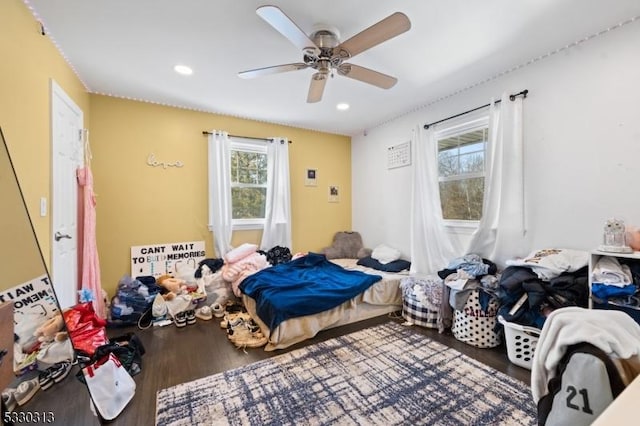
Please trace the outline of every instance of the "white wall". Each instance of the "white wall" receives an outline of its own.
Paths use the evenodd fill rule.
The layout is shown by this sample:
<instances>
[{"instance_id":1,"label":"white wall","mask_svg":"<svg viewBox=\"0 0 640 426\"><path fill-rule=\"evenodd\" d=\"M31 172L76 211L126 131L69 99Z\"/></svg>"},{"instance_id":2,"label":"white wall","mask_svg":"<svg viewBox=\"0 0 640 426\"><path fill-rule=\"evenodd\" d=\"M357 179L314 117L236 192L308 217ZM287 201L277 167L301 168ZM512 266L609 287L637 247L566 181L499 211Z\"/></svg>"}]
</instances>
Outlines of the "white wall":
<instances>
[{"instance_id":1,"label":"white wall","mask_svg":"<svg viewBox=\"0 0 640 426\"><path fill-rule=\"evenodd\" d=\"M409 140L411 129L487 103L491 97L499 97L502 92L513 93L528 89L530 94L524 101L525 191L528 244L513 256L521 256L537 248L560 247L591 250L601 243L603 222L613 216L624 218L627 224L640 225L640 88L640 19L495 79L370 130L364 135L354 136L352 142L353 217L351 226L362 234L365 244L370 247L383 243L399 248L409 258L411 166L387 170L386 165L386 147ZM407 104L415 104L417 100L411 98Z\"/></svg>"}]
</instances>

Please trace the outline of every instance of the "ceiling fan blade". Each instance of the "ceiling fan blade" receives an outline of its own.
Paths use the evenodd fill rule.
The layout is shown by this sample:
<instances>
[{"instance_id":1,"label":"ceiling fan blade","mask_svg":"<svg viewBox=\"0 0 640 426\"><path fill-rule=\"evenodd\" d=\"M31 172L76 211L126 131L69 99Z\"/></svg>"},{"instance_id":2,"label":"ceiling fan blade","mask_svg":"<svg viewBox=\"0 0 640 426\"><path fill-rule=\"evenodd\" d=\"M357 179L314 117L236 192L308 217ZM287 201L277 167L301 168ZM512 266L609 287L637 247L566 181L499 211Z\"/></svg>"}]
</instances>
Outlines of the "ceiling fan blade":
<instances>
[{"instance_id":1,"label":"ceiling fan blade","mask_svg":"<svg viewBox=\"0 0 640 426\"><path fill-rule=\"evenodd\" d=\"M313 56L317 56L320 54L320 50L312 40L279 8L275 6L268 5L257 8L256 13L263 19L306 54Z\"/></svg>"},{"instance_id":2,"label":"ceiling fan blade","mask_svg":"<svg viewBox=\"0 0 640 426\"><path fill-rule=\"evenodd\" d=\"M339 48L345 50L352 57L381 43L407 31L411 28L411 24L407 16L401 12L397 12L384 19L355 35L340 45Z\"/></svg>"},{"instance_id":3,"label":"ceiling fan blade","mask_svg":"<svg viewBox=\"0 0 640 426\"><path fill-rule=\"evenodd\" d=\"M287 64L261 68L239 72L238 76L245 79L252 78L285 72L294 71L304 69L308 67L308 65L304 63L293 63Z\"/></svg>"},{"instance_id":4,"label":"ceiling fan blade","mask_svg":"<svg viewBox=\"0 0 640 426\"><path fill-rule=\"evenodd\" d=\"M385 89L389 89L397 83L397 78L360 66L346 63L342 63L338 68L338 74L357 80L379 87Z\"/></svg>"},{"instance_id":5,"label":"ceiling fan blade","mask_svg":"<svg viewBox=\"0 0 640 426\"><path fill-rule=\"evenodd\" d=\"M322 98L328 75L325 73L318 72L314 74L313 73L309 89L307 100L308 103L314 103L319 102Z\"/></svg>"}]
</instances>

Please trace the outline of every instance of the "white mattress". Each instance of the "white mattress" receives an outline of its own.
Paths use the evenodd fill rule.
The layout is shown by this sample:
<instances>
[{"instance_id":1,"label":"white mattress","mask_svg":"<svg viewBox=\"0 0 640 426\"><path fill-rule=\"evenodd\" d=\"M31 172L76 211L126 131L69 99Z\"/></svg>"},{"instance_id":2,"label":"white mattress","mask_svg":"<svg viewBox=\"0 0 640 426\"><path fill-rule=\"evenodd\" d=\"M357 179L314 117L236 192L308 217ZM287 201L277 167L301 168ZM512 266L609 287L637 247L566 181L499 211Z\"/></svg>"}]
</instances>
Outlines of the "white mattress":
<instances>
[{"instance_id":1,"label":"white mattress","mask_svg":"<svg viewBox=\"0 0 640 426\"><path fill-rule=\"evenodd\" d=\"M282 349L312 337L322 330L363 320L401 309L402 305L402 297L399 285L402 278L408 276L408 270L400 273L389 273L356 265L357 259L332 259L331 261L349 270L358 270L370 274L382 276L382 280L378 281L362 293L334 308L317 314L288 319L279 324L274 330L270 330L257 314L255 300L248 296L243 294L242 299L247 310L269 338L265 350L270 351Z\"/></svg>"}]
</instances>

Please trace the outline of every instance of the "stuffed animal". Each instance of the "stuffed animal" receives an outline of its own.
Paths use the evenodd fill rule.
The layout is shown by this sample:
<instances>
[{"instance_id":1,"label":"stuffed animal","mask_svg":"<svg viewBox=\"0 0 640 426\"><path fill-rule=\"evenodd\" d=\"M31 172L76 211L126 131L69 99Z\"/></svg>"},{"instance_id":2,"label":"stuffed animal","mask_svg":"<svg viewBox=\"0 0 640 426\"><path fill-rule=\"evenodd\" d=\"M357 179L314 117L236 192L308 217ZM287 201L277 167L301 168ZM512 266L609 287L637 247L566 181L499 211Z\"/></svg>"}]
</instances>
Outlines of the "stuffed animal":
<instances>
[{"instance_id":1,"label":"stuffed animal","mask_svg":"<svg viewBox=\"0 0 640 426\"><path fill-rule=\"evenodd\" d=\"M66 332L63 332L64 322L62 314L56 313L52 317L48 319L35 330L34 334L40 342L62 341L66 339Z\"/></svg>"},{"instance_id":2,"label":"stuffed animal","mask_svg":"<svg viewBox=\"0 0 640 426\"><path fill-rule=\"evenodd\" d=\"M171 275L162 275L156 279L156 284L166 290L163 295L164 300L173 300L176 296L187 292L187 285L185 281L181 279L172 277Z\"/></svg>"}]
</instances>

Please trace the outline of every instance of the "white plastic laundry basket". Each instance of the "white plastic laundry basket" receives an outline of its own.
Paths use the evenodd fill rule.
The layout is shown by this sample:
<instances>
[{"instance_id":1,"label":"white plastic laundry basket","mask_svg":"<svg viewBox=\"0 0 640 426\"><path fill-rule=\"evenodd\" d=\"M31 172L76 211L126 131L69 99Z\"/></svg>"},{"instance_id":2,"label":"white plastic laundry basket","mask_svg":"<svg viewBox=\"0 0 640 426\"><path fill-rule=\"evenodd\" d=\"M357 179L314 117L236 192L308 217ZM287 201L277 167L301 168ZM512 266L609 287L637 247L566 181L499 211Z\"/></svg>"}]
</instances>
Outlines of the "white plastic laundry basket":
<instances>
[{"instance_id":1,"label":"white plastic laundry basket","mask_svg":"<svg viewBox=\"0 0 640 426\"><path fill-rule=\"evenodd\" d=\"M504 326L505 337L505 341L507 348L507 354L510 361L517 365L531 370L535 351L541 331L537 328L525 326L519 324L508 322L500 315L497 320Z\"/></svg>"}]
</instances>

